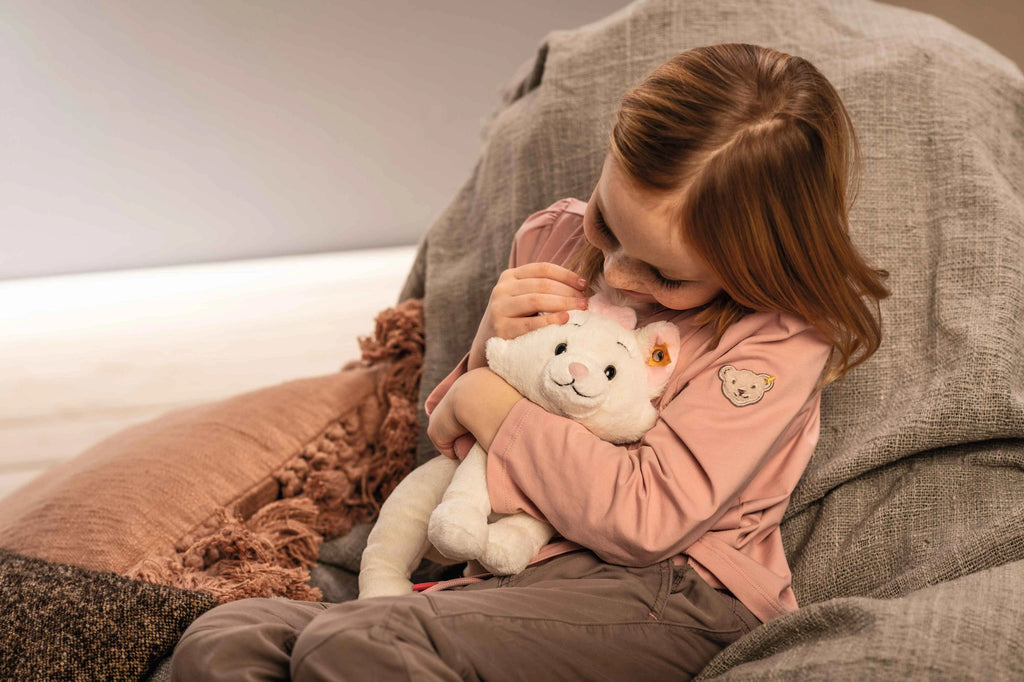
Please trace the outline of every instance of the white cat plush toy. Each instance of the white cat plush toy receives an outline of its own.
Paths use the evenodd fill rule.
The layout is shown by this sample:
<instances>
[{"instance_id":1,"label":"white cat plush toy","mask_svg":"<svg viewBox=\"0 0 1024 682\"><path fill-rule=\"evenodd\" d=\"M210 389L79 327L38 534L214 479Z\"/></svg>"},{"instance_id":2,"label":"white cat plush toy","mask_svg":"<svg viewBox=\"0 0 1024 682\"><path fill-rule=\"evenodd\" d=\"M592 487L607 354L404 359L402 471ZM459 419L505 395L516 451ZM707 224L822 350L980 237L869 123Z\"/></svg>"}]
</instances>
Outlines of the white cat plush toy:
<instances>
[{"instance_id":1,"label":"white cat plush toy","mask_svg":"<svg viewBox=\"0 0 1024 682\"><path fill-rule=\"evenodd\" d=\"M674 368L679 344L679 329L671 322L657 322L635 330L636 312L593 297L587 311L572 311L567 324L547 326L511 340L491 338L485 347L489 367L531 401L553 413L578 421L600 438L617 444L636 441L657 422L657 412L650 402L662 392ZM492 514L486 486L486 452L476 444L461 463L439 456L412 471L395 489L382 506L362 557L359 578L359 598L406 594L413 591L409 576L425 555L446 563L475 560L494 575L518 574L555 533L550 525L524 513L505 515Z\"/></svg>"}]
</instances>

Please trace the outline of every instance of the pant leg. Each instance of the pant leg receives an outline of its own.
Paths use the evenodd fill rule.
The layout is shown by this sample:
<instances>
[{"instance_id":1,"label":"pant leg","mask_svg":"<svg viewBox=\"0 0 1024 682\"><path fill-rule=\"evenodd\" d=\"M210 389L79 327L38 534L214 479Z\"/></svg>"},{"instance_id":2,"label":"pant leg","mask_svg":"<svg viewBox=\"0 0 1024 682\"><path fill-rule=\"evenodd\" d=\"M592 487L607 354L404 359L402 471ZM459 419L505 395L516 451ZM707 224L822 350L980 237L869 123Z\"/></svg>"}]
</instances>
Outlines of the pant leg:
<instances>
[{"instance_id":1,"label":"pant leg","mask_svg":"<svg viewBox=\"0 0 1024 682\"><path fill-rule=\"evenodd\" d=\"M172 682L223 681L256 682L288 680L291 651L298 633L327 608L329 604L275 599L246 599L217 606L196 619L185 632L175 648L171 663L171 678Z\"/></svg>"},{"instance_id":2,"label":"pant leg","mask_svg":"<svg viewBox=\"0 0 1024 682\"><path fill-rule=\"evenodd\" d=\"M724 647L756 626L759 622L731 596L710 588L690 567L674 567L669 561L641 569L607 565L588 552L577 552L531 568L516 576L490 580L459 591L366 600L333 605L312 620L299 636L293 649L291 672L293 680L530 680L636 680L685 679L696 674Z\"/></svg>"}]
</instances>

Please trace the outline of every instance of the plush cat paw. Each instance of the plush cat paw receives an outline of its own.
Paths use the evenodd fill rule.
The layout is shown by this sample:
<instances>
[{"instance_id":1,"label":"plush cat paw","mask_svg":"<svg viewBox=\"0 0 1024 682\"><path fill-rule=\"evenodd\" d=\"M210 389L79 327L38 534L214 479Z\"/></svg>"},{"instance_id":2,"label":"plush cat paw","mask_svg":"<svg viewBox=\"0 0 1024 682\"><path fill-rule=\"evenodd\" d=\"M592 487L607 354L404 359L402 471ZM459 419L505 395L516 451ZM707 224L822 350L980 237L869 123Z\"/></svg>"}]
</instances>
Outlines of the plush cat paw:
<instances>
[{"instance_id":1,"label":"plush cat paw","mask_svg":"<svg viewBox=\"0 0 1024 682\"><path fill-rule=\"evenodd\" d=\"M428 540L444 556L455 561L466 561L475 559L482 554L487 543L489 531L486 517L479 514L470 505L460 504L456 499L441 502L431 515L428 527Z\"/></svg>"},{"instance_id":2,"label":"plush cat paw","mask_svg":"<svg viewBox=\"0 0 1024 682\"><path fill-rule=\"evenodd\" d=\"M512 575L522 572L535 554L534 547L529 535L518 527L495 524L490 527L486 545L478 560L481 565L494 575Z\"/></svg>"}]
</instances>

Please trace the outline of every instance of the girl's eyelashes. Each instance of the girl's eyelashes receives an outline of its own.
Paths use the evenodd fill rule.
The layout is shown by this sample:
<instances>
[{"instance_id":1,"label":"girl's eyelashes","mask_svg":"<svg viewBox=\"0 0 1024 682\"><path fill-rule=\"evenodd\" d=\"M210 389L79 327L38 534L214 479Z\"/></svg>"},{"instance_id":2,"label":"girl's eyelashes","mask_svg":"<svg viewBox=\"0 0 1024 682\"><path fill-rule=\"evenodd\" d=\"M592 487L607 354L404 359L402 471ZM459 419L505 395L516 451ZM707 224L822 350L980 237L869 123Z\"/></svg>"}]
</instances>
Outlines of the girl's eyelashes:
<instances>
[{"instance_id":1,"label":"girl's eyelashes","mask_svg":"<svg viewBox=\"0 0 1024 682\"><path fill-rule=\"evenodd\" d=\"M676 280L665 278L656 268L651 268L660 285L668 289L679 289L689 283L688 280Z\"/></svg>"},{"instance_id":2,"label":"girl's eyelashes","mask_svg":"<svg viewBox=\"0 0 1024 682\"><path fill-rule=\"evenodd\" d=\"M600 211L595 211L594 216L596 226L600 234L607 239L614 243L616 239L614 235L606 224Z\"/></svg>"}]
</instances>

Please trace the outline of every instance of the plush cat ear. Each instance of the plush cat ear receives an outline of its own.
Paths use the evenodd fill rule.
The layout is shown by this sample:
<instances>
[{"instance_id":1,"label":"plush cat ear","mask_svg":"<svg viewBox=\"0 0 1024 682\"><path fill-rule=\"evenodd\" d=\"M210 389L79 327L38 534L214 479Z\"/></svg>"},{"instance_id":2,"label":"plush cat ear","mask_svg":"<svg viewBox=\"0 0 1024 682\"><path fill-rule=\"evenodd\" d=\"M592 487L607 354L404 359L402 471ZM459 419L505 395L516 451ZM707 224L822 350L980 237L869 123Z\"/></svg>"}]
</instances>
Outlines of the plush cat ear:
<instances>
[{"instance_id":1,"label":"plush cat ear","mask_svg":"<svg viewBox=\"0 0 1024 682\"><path fill-rule=\"evenodd\" d=\"M552 332L557 333L558 327L551 326L538 329L509 340L493 337L486 342L485 350L488 366L499 376L530 400L536 402L544 356L552 353L556 344Z\"/></svg>"},{"instance_id":2,"label":"plush cat ear","mask_svg":"<svg viewBox=\"0 0 1024 682\"><path fill-rule=\"evenodd\" d=\"M497 337L493 337L486 342L485 349L485 357L489 367L494 371L504 378L514 372L512 364L511 341Z\"/></svg>"},{"instance_id":3,"label":"plush cat ear","mask_svg":"<svg viewBox=\"0 0 1024 682\"><path fill-rule=\"evenodd\" d=\"M680 345L679 328L672 322L656 322L642 328L636 332L639 345L646 355L647 359L647 377L650 394L652 398L661 394L676 366Z\"/></svg>"},{"instance_id":4,"label":"plush cat ear","mask_svg":"<svg viewBox=\"0 0 1024 682\"><path fill-rule=\"evenodd\" d=\"M614 304L603 292L599 292L588 299L588 310L594 313L605 315L613 318L624 328L628 330L634 330L637 322L637 316L635 310L627 306L622 306Z\"/></svg>"}]
</instances>

